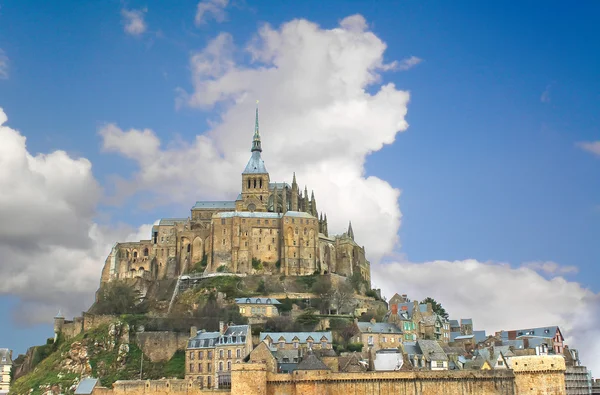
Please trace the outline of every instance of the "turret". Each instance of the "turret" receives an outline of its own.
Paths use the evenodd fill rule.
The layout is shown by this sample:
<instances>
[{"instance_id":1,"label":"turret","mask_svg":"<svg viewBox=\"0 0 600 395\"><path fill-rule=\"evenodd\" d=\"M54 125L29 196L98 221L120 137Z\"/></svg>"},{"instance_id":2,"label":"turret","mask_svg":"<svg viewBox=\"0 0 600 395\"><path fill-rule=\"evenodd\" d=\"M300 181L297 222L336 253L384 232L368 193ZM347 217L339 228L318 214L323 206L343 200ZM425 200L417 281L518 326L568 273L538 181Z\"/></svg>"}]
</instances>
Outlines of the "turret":
<instances>
[{"instance_id":1,"label":"turret","mask_svg":"<svg viewBox=\"0 0 600 395\"><path fill-rule=\"evenodd\" d=\"M59 310L58 314L54 317L54 342L56 342L60 333L62 332L64 326L65 318L64 318Z\"/></svg>"},{"instance_id":2,"label":"turret","mask_svg":"<svg viewBox=\"0 0 600 395\"><path fill-rule=\"evenodd\" d=\"M324 218L324 223L323 221L324 226L324 229L323 234L326 236L328 236L328 229L327 216L325 213Z\"/></svg>"},{"instance_id":3,"label":"turret","mask_svg":"<svg viewBox=\"0 0 600 395\"><path fill-rule=\"evenodd\" d=\"M347 234L353 241L354 239L354 233L352 227L351 220L349 223L348 232L347 230Z\"/></svg>"},{"instance_id":4,"label":"turret","mask_svg":"<svg viewBox=\"0 0 600 395\"><path fill-rule=\"evenodd\" d=\"M316 205L316 200L314 196L314 191L312 191L311 194L311 199L310 203L311 209L311 215L312 215L316 217L318 214L318 213Z\"/></svg>"},{"instance_id":5,"label":"turret","mask_svg":"<svg viewBox=\"0 0 600 395\"><path fill-rule=\"evenodd\" d=\"M308 197L307 188L305 184L304 195L302 201L303 202L301 211L305 212L309 212L309 201Z\"/></svg>"},{"instance_id":6,"label":"turret","mask_svg":"<svg viewBox=\"0 0 600 395\"><path fill-rule=\"evenodd\" d=\"M269 197L269 175L267 170L261 157L262 148L259 130L258 104L256 108L255 129L251 149L252 155L242 175L242 197L244 204L244 208L249 211L266 211Z\"/></svg>"},{"instance_id":7,"label":"turret","mask_svg":"<svg viewBox=\"0 0 600 395\"><path fill-rule=\"evenodd\" d=\"M294 171L292 184L291 203L291 210L294 211L298 211L298 186L296 180L295 172Z\"/></svg>"}]
</instances>

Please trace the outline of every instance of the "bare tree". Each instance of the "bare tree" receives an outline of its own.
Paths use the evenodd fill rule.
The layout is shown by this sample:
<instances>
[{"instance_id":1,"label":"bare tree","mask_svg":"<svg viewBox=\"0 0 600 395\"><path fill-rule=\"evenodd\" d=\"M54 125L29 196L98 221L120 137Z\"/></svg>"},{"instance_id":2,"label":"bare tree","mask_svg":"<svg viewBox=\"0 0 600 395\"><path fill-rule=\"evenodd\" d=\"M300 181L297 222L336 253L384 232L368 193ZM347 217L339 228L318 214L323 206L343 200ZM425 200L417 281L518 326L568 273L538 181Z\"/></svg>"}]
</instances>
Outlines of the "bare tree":
<instances>
[{"instance_id":1,"label":"bare tree","mask_svg":"<svg viewBox=\"0 0 600 395\"><path fill-rule=\"evenodd\" d=\"M337 308L338 314L342 314L347 313L350 308L353 307L354 299L354 292L352 286L345 282L340 284L338 288L332 293L332 301L333 305Z\"/></svg>"}]
</instances>

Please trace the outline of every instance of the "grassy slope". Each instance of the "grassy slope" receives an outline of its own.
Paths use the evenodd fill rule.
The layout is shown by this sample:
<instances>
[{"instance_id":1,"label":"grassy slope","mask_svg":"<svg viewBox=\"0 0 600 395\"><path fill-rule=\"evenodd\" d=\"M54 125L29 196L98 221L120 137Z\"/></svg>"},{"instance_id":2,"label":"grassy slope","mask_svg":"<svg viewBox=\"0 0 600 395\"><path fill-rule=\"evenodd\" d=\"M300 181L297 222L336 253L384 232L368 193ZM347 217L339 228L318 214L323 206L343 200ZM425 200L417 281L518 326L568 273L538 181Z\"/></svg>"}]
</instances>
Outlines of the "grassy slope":
<instances>
[{"instance_id":1,"label":"grassy slope","mask_svg":"<svg viewBox=\"0 0 600 395\"><path fill-rule=\"evenodd\" d=\"M117 362L119 344L116 345L112 351L108 350L109 339L108 332L108 326L102 326L59 345L57 350L39 363L31 373L16 380L11 387L11 393L18 394L28 394L30 389L34 389L32 394L40 394L44 392L44 387L58 385L64 393L69 394L73 393L72 386L80 374L61 371L61 364L74 342L81 342L87 349L93 377L98 377L102 385L109 387L117 380L139 379L140 375L140 369L142 353L132 338L129 344L129 351L125 363ZM178 351L170 361L153 363L144 357L142 379L155 379L176 377L183 378L184 374L185 355L183 351Z\"/></svg>"}]
</instances>

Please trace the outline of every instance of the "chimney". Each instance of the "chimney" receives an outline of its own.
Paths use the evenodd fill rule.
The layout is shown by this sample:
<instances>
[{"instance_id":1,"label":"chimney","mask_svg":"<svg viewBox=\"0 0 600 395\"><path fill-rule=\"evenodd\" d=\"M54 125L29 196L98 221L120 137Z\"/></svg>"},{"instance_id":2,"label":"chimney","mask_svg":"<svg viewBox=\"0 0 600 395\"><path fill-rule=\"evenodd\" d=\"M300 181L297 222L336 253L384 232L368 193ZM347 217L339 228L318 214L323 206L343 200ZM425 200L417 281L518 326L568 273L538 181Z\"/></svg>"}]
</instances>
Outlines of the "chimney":
<instances>
[{"instance_id":1,"label":"chimney","mask_svg":"<svg viewBox=\"0 0 600 395\"><path fill-rule=\"evenodd\" d=\"M375 324L376 323L376 319L374 317L372 318L371 318L370 322L371 324Z\"/></svg>"},{"instance_id":2,"label":"chimney","mask_svg":"<svg viewBox=\"0 0 600 395\"><path fill-rule=\"evenodd\" d=\"M219 332L222 336L224 334L225 330L225 323L222 321L220 321L219 324Z\"/></svg>"},{"instance_id":3,"label":"chimney","mask_svg":"<svg viewBox=\"0 0 600 395\"><path fill-rule=\"evenodd\" d=\"M196 326L192 326L190 329L190 337L195 337L197 335L198 331L197 327Z\"/></svg>"}]
</instances>

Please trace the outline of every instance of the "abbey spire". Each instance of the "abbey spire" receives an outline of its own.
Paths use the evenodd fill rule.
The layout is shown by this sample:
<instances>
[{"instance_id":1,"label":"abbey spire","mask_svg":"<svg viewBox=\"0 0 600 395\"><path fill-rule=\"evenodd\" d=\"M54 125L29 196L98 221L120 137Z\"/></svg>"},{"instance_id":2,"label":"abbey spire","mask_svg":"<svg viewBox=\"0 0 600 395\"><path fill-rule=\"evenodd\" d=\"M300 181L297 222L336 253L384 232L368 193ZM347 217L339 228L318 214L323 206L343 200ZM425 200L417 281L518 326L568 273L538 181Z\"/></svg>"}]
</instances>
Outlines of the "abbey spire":
<instances>
[{"instance_id":1,"label":"abbey spire","mask_svg":"<svg viewBox=\"0 0 600 395\"><path fill-rule=\"evenodd\" d=\"M254 151L262 152L260 136L259 129L259 119L258 100L257 102L255 118L255 128L251 152L256 152Z\"/></svg>"}]
</instances>

